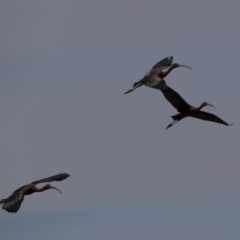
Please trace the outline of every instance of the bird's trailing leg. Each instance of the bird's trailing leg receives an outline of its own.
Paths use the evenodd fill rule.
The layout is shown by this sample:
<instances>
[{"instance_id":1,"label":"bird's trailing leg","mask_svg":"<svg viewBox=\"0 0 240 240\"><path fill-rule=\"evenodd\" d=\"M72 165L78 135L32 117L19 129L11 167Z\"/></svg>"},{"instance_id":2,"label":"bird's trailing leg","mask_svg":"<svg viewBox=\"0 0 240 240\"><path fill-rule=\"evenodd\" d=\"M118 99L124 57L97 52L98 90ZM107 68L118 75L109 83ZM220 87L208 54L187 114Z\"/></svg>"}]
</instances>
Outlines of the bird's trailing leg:
<instances>
[{"instance_id":1,"label":"bird's trailing leg","mask_svg":"<svg viewBox=\"0 0 240 240\"><path fill-rule=\"evenodd\" d=\"M175 120L167 126L166 130L174 125L179 121L177 120Z\"/></svg>"},{"instance_id":2,"label":"bird's trailing leg","mask_svg":"<svg viewBox=\"0 0 240 240\"><path fill-rule=\"evenodd\" d=\"M135 83L134 83L133 87L123 94L126 94L131 92L137 88L143 85L143 84L141 80L139 82Z\"/></svg>"}]
</instances>

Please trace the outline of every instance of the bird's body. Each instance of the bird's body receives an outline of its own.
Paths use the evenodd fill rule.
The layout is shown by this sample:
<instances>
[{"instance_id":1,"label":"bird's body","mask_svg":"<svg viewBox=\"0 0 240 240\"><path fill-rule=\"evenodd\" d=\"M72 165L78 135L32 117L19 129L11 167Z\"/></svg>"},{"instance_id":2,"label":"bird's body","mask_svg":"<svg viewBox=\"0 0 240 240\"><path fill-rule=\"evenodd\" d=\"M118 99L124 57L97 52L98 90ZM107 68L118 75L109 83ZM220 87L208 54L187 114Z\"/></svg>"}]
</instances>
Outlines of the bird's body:
<instances>
[{"instance_id":1,"label":"bird's body","mask_svg":"<svg viewBox=\"0 0 240 240\"><path fill-rule=\"evenodd\" d=\"M1 208L9 212L13 212L16 213L19 209L23 200L25 195L30 195L37 192L41 192L45 191L49 189L53 189L57 190L61 192L60 190L48 184L41 188L37 188L36 185L40 183L56 181L61 181L69 177L71 175L64 173L56 175L36 181L35 181L27 185L25 185L16 190L7 198L0 201L0 204L3 204Z\"/></svg>"},{"instance_id":2,"label":"bird's body","mask_svg":"<svg viewBox=\"0 0 240 240\"><path fill-rule=\"evenodd\" d=\"M128 90L125 94L132 92L132 91L141 86L144 85L147 87L153 88L161 90L165 90L166 88L166 84L164 80L164 76L165 78L174 68L181 67L186 67L191 69L190 67L183 65L178 64L176 63L172 64L173 58L172 56L168 57L163 59L153 66L151 70L145 74L145 76L139 81L134 83L132 88ZM167 69L166 71L162 71L165 69Z\"/></svg>"},{"instance_id":3,"label":"bird's body","mask_svg":"<svg viewBox=\"0 0 240 240\"><path fill-rule=\"evenodd\" d=\"M143 84L147 87L153 88L161 90L165 90L166 88L166 84L160 76L154 74L149 76L148 76L144 78Z\"/></svg>"}]
</instances>

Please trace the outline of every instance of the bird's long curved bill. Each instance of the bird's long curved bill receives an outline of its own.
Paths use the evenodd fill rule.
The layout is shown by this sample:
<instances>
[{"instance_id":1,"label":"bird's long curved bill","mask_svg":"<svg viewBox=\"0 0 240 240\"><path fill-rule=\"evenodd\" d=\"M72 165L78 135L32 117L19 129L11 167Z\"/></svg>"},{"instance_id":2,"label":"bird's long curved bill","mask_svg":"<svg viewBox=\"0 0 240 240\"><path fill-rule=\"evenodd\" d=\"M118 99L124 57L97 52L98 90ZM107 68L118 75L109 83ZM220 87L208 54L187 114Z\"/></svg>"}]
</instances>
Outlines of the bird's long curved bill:
<instances>
[{"instance_id":1,"label":"bird's long curved bill","mask_svg":"<svg viewBox=\"0 0 240 240\"><path fill-rule=\"evenodd\" d=\"M185 67L191 69L193 69L191 67L184 65L178 65L181 67Z\"/></svg>"},{"instance_id":2,"label":"bird's long curved bill","mask_svg":"<svg viewBox=\"0 0 240 240\"><path fill-rule=\"evenodd\" d=\"M61 193L62 193L58 188L51 186L51 188L56 190L60 192Z\"/></svg>"},{"instance_id":3,"label":"bird's long curved bill","mask_svg":"<svg viewBox=\"0 0 240 240\"><path fill-rule=\"evenodd\" d=\"M139 83L130 89L126 92L123 94L127 94L133 91L137 88L143 85L142 81L141 83L140 81Z\"/></svg>"},{"instance_id":4,"label":"bird's long curved bill","mask_svg":"<svg viewBox=\"0 0 240 240\"><path fill-rule=\"evenodd\" d=\"M213 105L208 103L207 105L213 107L216 111L216 109Z\"/></svg>"}]
</instances>

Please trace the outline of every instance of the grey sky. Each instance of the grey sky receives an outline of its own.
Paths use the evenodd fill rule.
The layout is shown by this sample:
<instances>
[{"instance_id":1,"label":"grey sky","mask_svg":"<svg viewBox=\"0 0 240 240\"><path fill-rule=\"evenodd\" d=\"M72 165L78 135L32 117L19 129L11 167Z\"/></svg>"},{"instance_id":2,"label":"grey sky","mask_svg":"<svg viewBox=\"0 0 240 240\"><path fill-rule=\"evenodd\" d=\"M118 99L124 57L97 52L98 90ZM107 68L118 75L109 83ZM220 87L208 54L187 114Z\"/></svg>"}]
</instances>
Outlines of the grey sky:
<instances>
[{"instance_id":1,"label":"grey sky","mask_svg":"<svg viewBox=\"0 0 240 240\"><path fill-rule=\"evenodd\" d=\"M239 153L239 81L238 77L240 30L239 1L160 1L86 1L27 1L1 1L0 14L0 67L1 71L0 92L0 180L1 198L7 197L17 188L32 181L62 172L71 174L70 179L52 184L62 189L63 194L51 191L26 197L19 211L15 216L1 210L0 221L5 231L0 231L0 238L8 240L21 233L22 239L35 234L41 239L63 239L67 237L79 239L145 239L150 236L154 239L239 239L239 200L240 196ZM167 131L165 129L176 111L158 91L143 87L126 96L122 94L145 74L157 61L172 54L175 62L189 65L193 69L176 69L166 79L167 83L176 90L191 104L198 106L205 100L211 103L218 109L205 108L235 126L227 127L194 119L186 119ZM30 235L24 235L22 229L34 223ZM50 230L46 219L55 223L53 229L58 229L58 233ZM18 226L14 232L10 231L11 222ZM193 221L195 212L200 217ZM81 222L82 213L87 219Z\"/></svg>"}]
</instances>

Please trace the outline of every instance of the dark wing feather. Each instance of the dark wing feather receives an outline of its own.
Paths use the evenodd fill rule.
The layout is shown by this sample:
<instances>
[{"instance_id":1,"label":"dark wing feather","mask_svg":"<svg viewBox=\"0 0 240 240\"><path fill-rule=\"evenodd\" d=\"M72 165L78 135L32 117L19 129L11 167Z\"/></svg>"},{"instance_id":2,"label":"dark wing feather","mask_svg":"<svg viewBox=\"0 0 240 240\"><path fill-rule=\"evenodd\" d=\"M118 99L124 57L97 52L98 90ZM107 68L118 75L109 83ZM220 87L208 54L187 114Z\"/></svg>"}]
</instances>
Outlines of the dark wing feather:
<instances>
[{"instance_id":1,"label":"dark wing feather","mask_svg":"<svg viewBox=\"0 0 240 240\"><path fill-rule=\"evenodd\" d=\"M166 66L164 67L168 67L172 64L173 60L173 56L169 56L171 57L167 57L161 60L153 66L151 70L161 67Z\"/></svg>"},{"instance_id":2,"label":"dark wing feather","mask_svg":"<svg viewBox=\"0 0 240 240\"><path fill-rule=\"evenodd\" d=\"M6 210L7 212L16 213L19 209L24 199L23 194L22 196L21 191L15 191L7 200L6 198L2 206L2 209Z\"/></svg>"},{"instance_id":3,"label":"dark wing feather","mask_svg":"<svg viewBox=\"0 0 240 240\"><path fill-rule=\"evenodd\" d=\"M190 106L178 93L168 86L167 87L165 90L161 90L166 99L168 100L173 107L177 109L178 112L182 112L188 110L189 110ZM164 79L163 81L165 82Z\"/></svg>"},{"instance_id":4,"label":"dark wing feather","mask_svg":"<svg viewBox=\"0 0 240 240\"><path fill-rule=\"evenodd\" d=\"M229 124L217 116L213 114L203 111L195 111L197 112L193 112L195 113L189 116L192 117L207 121L210 121L218 123L225 125L231 125L233 124Z\"/></svg>"},{"instance_id":5,"label":"dark wing feather","mask_svg":"<svg viewBox=\"0 0 240 240\"><path fill-rule=\"evenodd\" d=\"M47 182L57 181L61 181L69 177L70 175L65 173L61 173L61 174L56 175L46 178L36 181L32 182L32 184L37 184Z\"/></svg>"}]
</instances>

